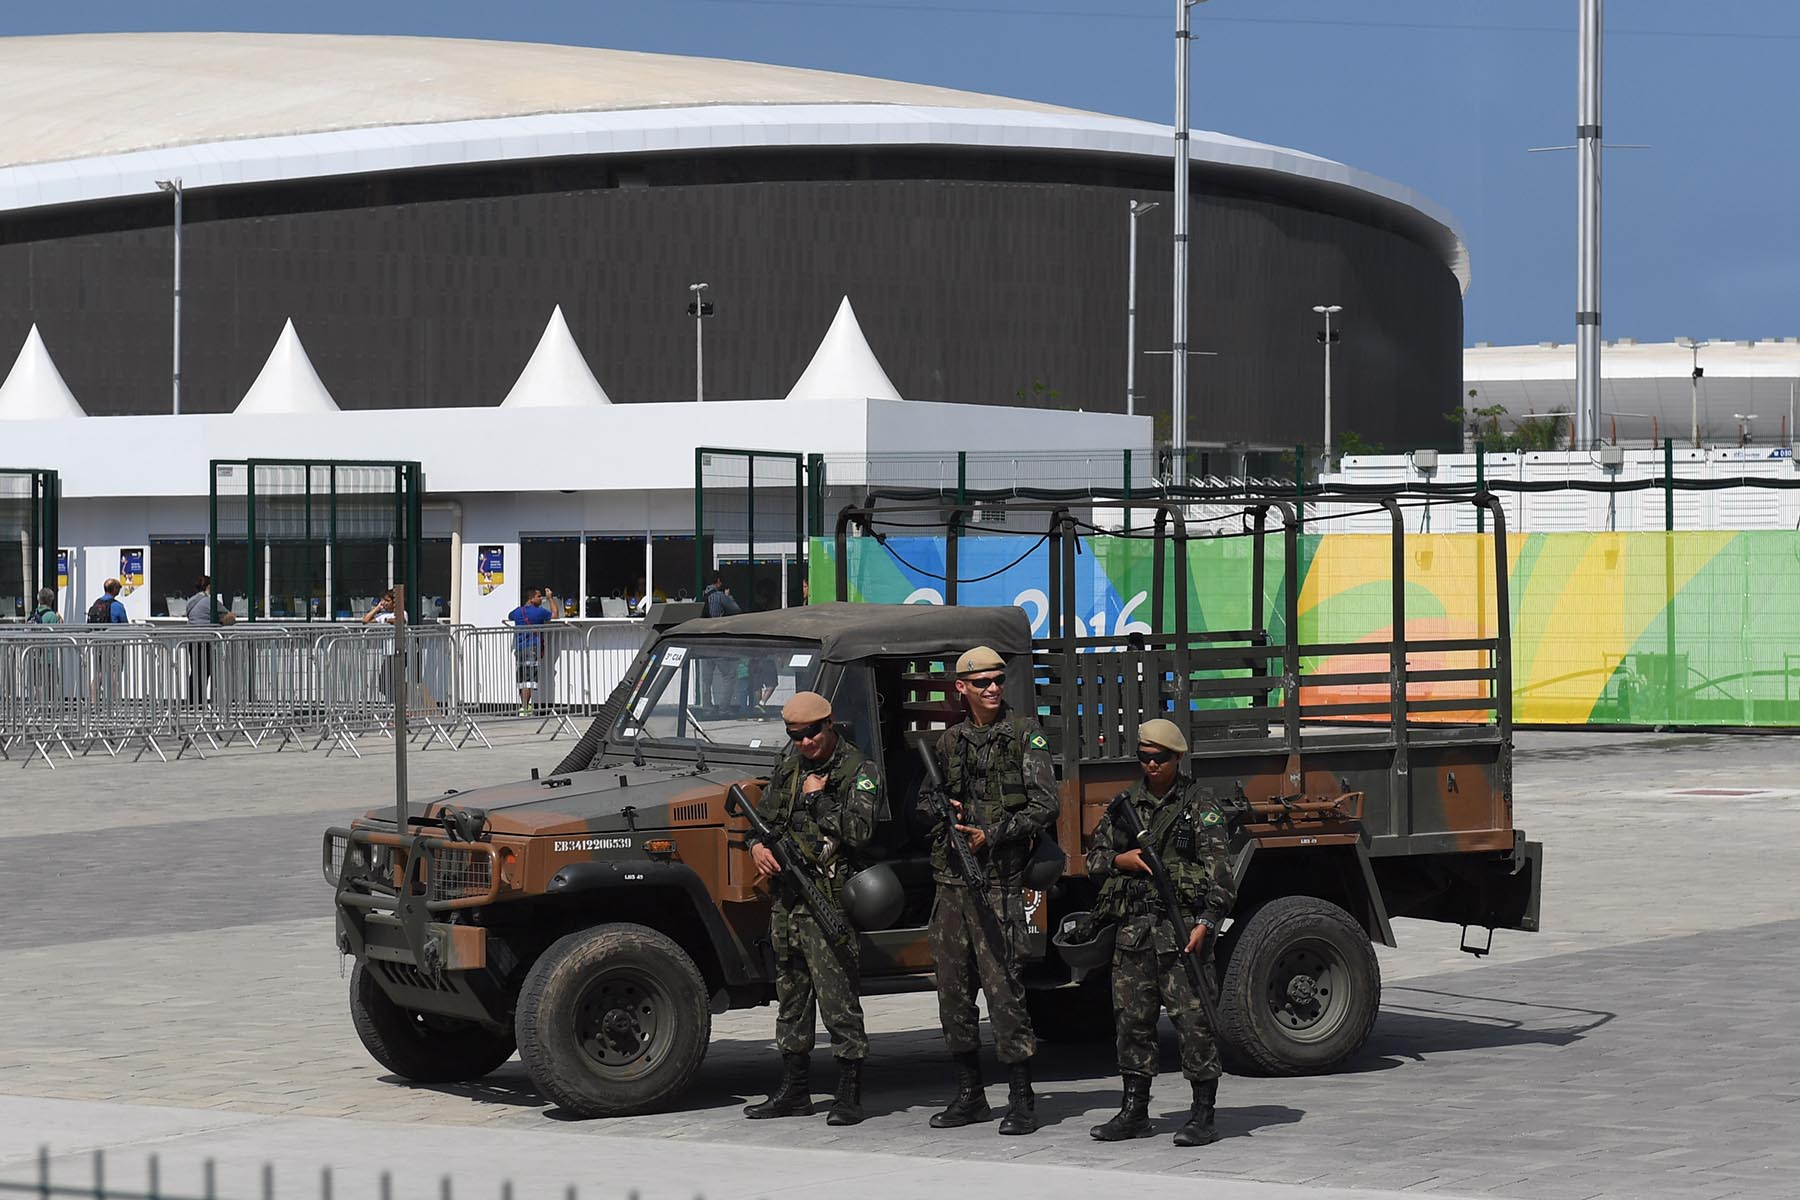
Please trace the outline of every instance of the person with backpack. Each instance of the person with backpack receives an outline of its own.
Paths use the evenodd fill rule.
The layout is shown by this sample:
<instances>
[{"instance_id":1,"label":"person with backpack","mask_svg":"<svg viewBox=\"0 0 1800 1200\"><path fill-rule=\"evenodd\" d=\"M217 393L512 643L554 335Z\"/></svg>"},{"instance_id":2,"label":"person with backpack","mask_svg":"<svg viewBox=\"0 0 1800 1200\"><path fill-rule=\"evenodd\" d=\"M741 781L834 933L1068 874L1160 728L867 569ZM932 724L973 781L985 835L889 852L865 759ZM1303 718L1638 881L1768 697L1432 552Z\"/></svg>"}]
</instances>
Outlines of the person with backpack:
<instances>
[{"instance_id":1,"label":"person with backpack","mask_svg":"<svg viewBox=\"0 0 1800 1200\"><path fill-rule=\"evenodd\" d=\"M103 595L95 600L88 609L86 617L86 624L120 624L127 623L128 619L124 604L117 598L122 586L117 578L110 578L103 584Z\"/></svg>"},{"instance_id":2,"label":"person with backpack","mask_svg":"<svg viewBox=\"0 0 1800 1200\"><path fill-rule=\"evenodd\" d=\"M37 602L28 619L29 624L52 625L61 623L61 618L55 607L56 594L53 589L46 587L39 590L37 594Z\"/></svg>"}]
</instances>

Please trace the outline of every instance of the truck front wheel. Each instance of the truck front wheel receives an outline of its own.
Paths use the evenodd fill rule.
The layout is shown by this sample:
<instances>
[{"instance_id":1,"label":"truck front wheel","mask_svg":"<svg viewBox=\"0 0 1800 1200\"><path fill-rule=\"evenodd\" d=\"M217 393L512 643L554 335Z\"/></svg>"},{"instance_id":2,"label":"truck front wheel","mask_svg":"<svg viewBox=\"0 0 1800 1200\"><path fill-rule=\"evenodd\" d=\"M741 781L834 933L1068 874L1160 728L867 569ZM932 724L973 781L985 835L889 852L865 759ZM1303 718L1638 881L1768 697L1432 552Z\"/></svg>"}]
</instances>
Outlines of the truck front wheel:
<instances>
[{"instance_id":1,"label":"truck front wheel","mask_svg":"<svg viewBox=\"0 0 1800 1200\"><path fill-rule=\"evenodd\" d=\"M1337 1067L1360 1050L1370 1034L1380 1005L1380 967L1366 933L1343 908L1322 899L1289 895L1272 901L1251 913L1237 932L1222 979L1219 1001L1220 1030L1233 1066L1264 1074L1281 1076L1322 1073Z\"/></svg>"},{"instance_id":2,"label":"truck front wheel","mask_svg":"<svg viewBox=\"0 0 1800 1200\"><path fill-rule=\"evenodd\" d=\"M511 1035L493 1032L473 1023L401 1008L382 990L365 963L359 962L353 971L350 988L350 1008L354 1028L365 1047L379 1063L403 1078L424 1083L459 1082L482 1078L509 1059L515 1048Z\"/></svg>"},{"instance_id":3,"label":"truck front wheel","mask_svg":"<svg viewBox=\"0 0 1800 1200\"><path fill-rule=\"evenodd\" d=\"M668 1106L684 1091L706 1055L711 1019L704 982L690 956L668 936L646 926L619 923L569 934L550 946L531 968L519 996L515 1026L522 1061L542 1094L563 1108L582 1117L631 1115Z\"/></svg>"}]
</instances>

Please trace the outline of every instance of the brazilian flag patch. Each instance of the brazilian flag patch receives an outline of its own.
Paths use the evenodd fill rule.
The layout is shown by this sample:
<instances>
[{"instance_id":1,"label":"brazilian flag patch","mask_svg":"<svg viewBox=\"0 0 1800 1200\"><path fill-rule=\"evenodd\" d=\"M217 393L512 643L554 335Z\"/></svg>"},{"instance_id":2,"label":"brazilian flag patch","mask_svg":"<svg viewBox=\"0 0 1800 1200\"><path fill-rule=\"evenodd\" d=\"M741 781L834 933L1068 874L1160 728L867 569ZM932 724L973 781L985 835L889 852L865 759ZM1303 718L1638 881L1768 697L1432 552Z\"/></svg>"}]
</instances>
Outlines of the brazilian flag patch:
<instances>
[{"instance_id":1,"label":"brazilian flag patch","mask_svg":"<svg viewBox=\"0 0 1800 1200\"><path fill-rule=\"evenodd\" d=\"M1208 811L1201 817L1201 825L1208 827L1215 826L1221 823L1222 817L1217 811Z\"/></svg>"},{"instance_id":2,"label":"brazilian flag patch","mask_svg":"<svg viewBox=\"0 0 1800 1200\"><path fill-rule=\"evenodd\" d=\"M875 780L865 775L859 775L855 785L858 790L869 792L875 791L878 788Z\"/></svg>"},{"instance_id":3,"label":"brazilian flag patch","mask_svg":"<svg viewBox=\"0 0 1800 1200\"><path fill-rule=\"evenodd\" d=\"M1027 741L1029 746L1034 749L1047 749L1047 740L1041 732L1033 732L1028 737Z\"/></svg>"}]
</instances>

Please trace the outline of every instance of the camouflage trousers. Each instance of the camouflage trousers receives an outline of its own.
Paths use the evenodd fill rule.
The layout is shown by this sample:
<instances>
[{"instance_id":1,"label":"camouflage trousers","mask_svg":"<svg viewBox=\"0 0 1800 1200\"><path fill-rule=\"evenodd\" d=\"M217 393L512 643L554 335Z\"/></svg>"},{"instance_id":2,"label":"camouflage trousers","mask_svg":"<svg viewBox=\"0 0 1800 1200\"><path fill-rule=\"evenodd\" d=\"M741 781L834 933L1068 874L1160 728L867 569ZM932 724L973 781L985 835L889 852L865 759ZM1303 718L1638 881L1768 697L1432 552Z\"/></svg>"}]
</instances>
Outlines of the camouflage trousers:
<instances>
[{"instance_id":1,"label":"camouflage trousers","mask_svg":"<svg viewBox=\"0 0 1800 1200\"><path fill-rule=\"evenodd\" d=\"M840 1060L852 1061L866 1059L868 1048L863 1012L860 1006L856 948L841 956L807 910L779 902L771 912L771 944L776 956L776 1044L783 1053L810 1053L815 1045L817 1020L821 1016L831 1036L833 1055Z\"/></svg>"},{"instance_id":2,"label":"camouflage trousers","mask_svg":"<svg viewBox=\"0 0 1800 1200\"><path fill-rule=\"evenodd\" d=\"M1151 947L1133 950L1120 946L1115 950L1112 979L1119 1065L1121 1072L1155 1076L1159 1063L1157 1024L1162 1010L1166 1007L1177 1030L1183 1075L1195 1082L1218 1078L1222 1074L1219 1056L1200 1003L1177 953L1159 953Z\"/></svg>"},{"instance_id":3,"label":"camouflage trousers","mask_svg":"<svg viewBox=\"0 0 1800 1200\"><path fill-rule=\"evenodd\" d=\"M979 1048L977 986L985 994L998 1058L1006 1064L1026 1061L1035 1054L1036 1042L1016 968L1023 955L1026 925L1021 891L1018 887L988 889L987 894L1000 919L1006 942L1002 957L994 952L990 939L984 932L982 911L966 886L938 883L928 933L935 963L941 1025L951 1053L971 1053Z\"/></svg>"}]
</instances>

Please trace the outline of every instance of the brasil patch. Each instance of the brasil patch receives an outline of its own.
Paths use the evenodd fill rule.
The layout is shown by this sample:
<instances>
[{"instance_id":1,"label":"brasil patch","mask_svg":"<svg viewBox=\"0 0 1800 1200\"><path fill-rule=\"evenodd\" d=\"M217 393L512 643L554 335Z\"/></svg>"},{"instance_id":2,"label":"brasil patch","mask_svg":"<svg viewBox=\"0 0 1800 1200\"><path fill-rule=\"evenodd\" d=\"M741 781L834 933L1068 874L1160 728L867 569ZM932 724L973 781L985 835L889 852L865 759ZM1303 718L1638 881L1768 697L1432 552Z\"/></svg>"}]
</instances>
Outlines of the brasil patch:
<instances>
[{"instance_id":1,"label":"brasil patch","mask_svg":"<svg viewBox=\"0 0 1800 1200\"><path fill-rule=\"evenodd\" d=\"M1027 743L1032 749L1047 749L1047 740L1041 732L1033 732L1028 736Z\"/></svg>"},{"instance_id":2,"label":"brasil patch","mask_svg":"<svg viewBox=\"0 0 1800 1200\"><path fill-rule=\"evenodd\" d=\"M878 788L875 780L865 775L859 775L855 785L858 791L872 792Z\"/></svg>"},{"instance_id":3,"label":"brasil patch","mask_svg":"<svg viewBox=\"0 0 1800 1200\"><path fill-rule=\"evenodd\" d=\"M1208 827L1215 826L1221 823L1222 819L1221 815L1215 811L1207 811L1201 818L1201 825Z\"/></svg>"}]
</instances>

